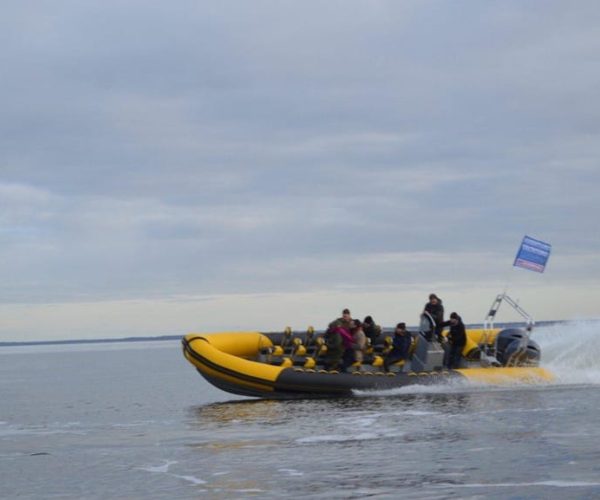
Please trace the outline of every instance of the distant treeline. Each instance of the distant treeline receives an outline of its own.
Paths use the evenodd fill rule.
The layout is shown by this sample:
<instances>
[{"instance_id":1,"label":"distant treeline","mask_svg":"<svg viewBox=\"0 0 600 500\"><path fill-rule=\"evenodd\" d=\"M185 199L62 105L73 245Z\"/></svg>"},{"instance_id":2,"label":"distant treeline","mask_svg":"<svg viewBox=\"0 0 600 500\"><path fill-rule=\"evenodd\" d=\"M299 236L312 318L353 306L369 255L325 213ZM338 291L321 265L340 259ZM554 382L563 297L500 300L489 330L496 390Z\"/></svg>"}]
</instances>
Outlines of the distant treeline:
<instances>
[{"instance_id":1,"label":"distant treeline","mask_svg":"<svg viewBox=\"0 0 600 500\"><path fill-rule=\"evenodd\" d=\"M168 341L181 339L183 335L162 335L164 336L144 337L110 338L90 339L51 340L33 341L20 341L0 342L0 347L5 346L22 346L45 345L85 344L106 343L131 342L158 341ZM521 327L525 325L521 322L512 322L510 323L496 323L494 327L499 328ZM546 326L561 323L568 323L562 320L560 321L543 321L536 323L536 327ZM469 324L466 328L482 328L483 324L479 323L477 324ZM417 331L417 326L408 329L412 331ZM393 331L392 327L383 329L386 331Z\"/></svg>"}]
</instances>

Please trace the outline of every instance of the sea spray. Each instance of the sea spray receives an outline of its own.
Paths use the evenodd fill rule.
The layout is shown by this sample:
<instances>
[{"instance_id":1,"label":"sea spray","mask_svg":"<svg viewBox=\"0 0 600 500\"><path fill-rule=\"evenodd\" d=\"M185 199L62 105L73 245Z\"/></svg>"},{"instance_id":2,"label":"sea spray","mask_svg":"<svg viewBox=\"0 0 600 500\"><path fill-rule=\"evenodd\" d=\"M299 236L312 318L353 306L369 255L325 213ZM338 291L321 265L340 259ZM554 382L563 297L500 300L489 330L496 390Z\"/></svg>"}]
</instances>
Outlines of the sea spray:
<instances>
[{"instance_id":1,"label":"sea spray","mask_svg":"<svg viewBox=\"0 0 600 500\"><path fill-rule=\"evenodd\" d=\"M581 320L579 321L563 322L539 327L534 329L532 337L541 347L542 355L541 365L550 370L555 376L558 383L571 384L600 384L600 320Z\"/></svg>"}]
</instances>

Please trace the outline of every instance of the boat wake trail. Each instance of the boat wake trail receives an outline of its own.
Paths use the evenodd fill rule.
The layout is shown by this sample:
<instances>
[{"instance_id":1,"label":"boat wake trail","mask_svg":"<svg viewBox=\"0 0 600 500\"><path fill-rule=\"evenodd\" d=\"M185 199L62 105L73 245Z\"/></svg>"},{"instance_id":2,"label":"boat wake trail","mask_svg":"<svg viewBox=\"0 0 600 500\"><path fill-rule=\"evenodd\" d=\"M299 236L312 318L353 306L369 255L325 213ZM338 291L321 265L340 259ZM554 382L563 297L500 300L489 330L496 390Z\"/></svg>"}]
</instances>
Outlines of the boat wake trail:
<instances>
[{"instance_id":1,"label":"boat wake trail","mask_svg":"<svg viewBox=\"0 0 600 500\"><path fill-rule=\"evenodd\" d=\"M596 320L563 322L535 328L532 337L541 347L542 355L542 365L550 370L555 376L558 384L587 384L600 385L600 321Z\"/></svg>"},{"instance_id":2,"label":"boat wake trail","mask_svg":"<svg viewBox=\"0 0 600 500\"><path fill-rule=\"evenodd\" d=\"M391 389L367 390L353 390L354 395L360 397L385 396L397 396L421 394L438 394L461 393L468 391L475 391L481 388L489 390L489 385L475 383L457 378L458 379L449 380L442 384L434 385L421 385L417 384L404 386Z\"/></svg>"}]
</instances>

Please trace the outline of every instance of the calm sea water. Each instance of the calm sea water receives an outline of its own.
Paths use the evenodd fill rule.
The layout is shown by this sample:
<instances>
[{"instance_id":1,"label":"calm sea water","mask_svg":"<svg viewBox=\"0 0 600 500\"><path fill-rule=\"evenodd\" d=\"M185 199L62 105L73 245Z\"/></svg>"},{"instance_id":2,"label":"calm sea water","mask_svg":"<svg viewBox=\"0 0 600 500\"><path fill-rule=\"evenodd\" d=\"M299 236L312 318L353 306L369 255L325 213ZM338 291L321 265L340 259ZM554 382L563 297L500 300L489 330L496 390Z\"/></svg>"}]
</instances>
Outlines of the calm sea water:
<instances>
[{"instance_id":1,"label":"calm sea water","mask_svg":"<svg viewBox=\"0 0 600 500\"><path fill-rule=\"evenodd\" d=\"M533 336L543 347L543 363L558 375L557 383L541 387L488 388L465 385L437 388L417 387L332 400L265 401L234 397L207 384L183 358L177 342L20 347L0 348L0 498L145 498L377 498L600 498L600 323L575 323L538 329Z\"/></svg>"}]
</instances>

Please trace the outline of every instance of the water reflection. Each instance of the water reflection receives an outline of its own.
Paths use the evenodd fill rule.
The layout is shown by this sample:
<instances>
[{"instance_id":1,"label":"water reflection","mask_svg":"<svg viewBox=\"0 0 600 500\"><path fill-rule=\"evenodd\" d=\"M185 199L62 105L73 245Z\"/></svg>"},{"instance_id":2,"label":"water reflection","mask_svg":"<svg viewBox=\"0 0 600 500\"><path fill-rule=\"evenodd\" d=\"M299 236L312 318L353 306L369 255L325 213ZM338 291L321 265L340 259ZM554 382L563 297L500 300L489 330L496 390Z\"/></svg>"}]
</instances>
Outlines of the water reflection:
<instances>
[{"instance_id":1,"label":"water reflection","mask_svg":"<svg viewBox=\"0 0 600 500\"><path fill-rule=\"evenodd\" d=\"M191 416L192 425L196 423L205 426L208 422L221 423L243 422L276 425L287 424L290 418L300 418L304 416L317 418L321 416L346 414L363 411L388 411L392 409L397 409L427 411L459 413L469 412L479 405L476 398L469 394L438 394L417 394L384 396L336 398L327 399L285 400L238 400L213 403L198 407L191 407L189 411Z\"/></svg>"},{"instance_id":2,"label":"water reflection","mask_svg":"<svg viewBox=\"0 0 600 500\"><path fill-rule=\"evenodd\" d=\"M203 425L207 422L228 423L242 421L248 422L257 421L263 422L268 421L274 425L285 417L285 402L272 400L243 400L241 401L235 401L214 403L199 407L190 408L193 417L196 422Z\"/></svg>"}]
</instances>

